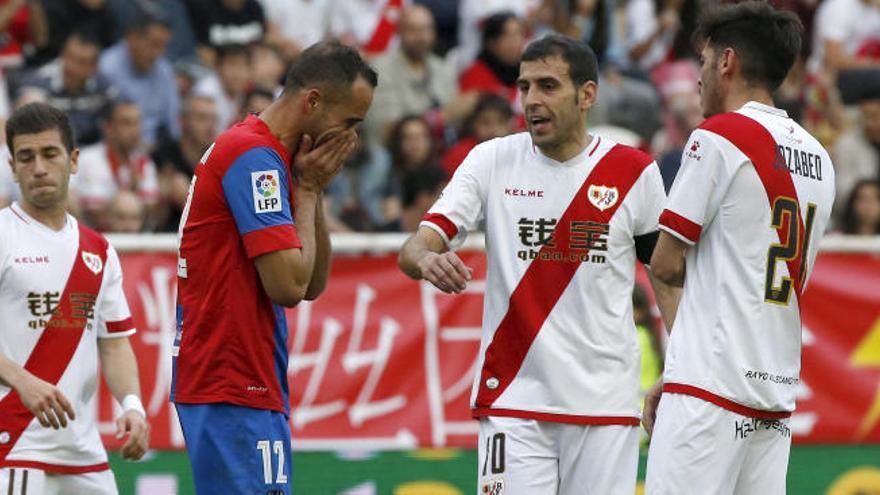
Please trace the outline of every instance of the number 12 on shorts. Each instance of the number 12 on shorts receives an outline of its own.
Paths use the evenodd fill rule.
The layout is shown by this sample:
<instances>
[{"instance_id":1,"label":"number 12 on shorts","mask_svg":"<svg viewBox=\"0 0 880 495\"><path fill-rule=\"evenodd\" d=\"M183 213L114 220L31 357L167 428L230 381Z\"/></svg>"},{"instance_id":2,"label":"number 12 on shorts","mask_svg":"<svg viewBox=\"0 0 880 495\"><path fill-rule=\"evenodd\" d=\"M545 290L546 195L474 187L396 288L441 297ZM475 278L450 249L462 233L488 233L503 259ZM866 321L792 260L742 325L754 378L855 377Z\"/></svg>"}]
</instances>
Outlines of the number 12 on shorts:
<instances>
[{"instance_id":1,"label":"number 12 on shorts","mask_svg":"<svg viewBox=\"0 0 880 495\"><path fill-rule=\"evenodd\" d=\"M284 442L280 440L272 442L269 440L258 440L256 446L262 455L262 459L264 480L265 484L273 484L272 457L273 451L277 459L277 469L274 483L280 484L287 483L288 479L284 471L285 461L285 455Z\"/></svg>"}]
</instances>

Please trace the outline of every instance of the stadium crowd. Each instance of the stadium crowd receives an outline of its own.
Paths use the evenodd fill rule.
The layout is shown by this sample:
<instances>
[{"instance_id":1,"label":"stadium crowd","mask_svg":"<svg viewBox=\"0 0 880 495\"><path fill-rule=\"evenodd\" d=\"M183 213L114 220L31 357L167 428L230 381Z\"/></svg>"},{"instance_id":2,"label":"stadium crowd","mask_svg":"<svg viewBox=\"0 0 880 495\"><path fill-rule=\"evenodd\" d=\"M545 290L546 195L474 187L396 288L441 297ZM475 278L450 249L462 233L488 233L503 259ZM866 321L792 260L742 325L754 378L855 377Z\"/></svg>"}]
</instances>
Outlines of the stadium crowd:
<instances>
[{"instance_id":1,"label":"stadium crowd","mask_svg":"<svg viewBox=\"0 0 880 495\"><path fill-rule=\"evenodd\" d=\"M45 101L70 114L80 150L79 171L72 180L70 210L85 222L105 232L176 232L194 168L216 136L249 114L263 110L280 91L287 65L308 45L330 37L360 48L380 74L374 104L361 129L358 147L323 196L331 231L383 232L412 231L467 153L478 143L525 128L516 84L520 55L527 41L553 31L587 41L597 54L601 71L599 100L588 116L591 131L649 151L659 163L668 189L676 173L687 136L702 120L698 91L698 59L690 38L700 11L716 2L705 0L0 0L0 119L27 102ZM831 149L838 183L833 229L846 234L880 235L880 0L772 0L774 4L795 11L808 29L803 54L776 96L778 104ZM15 200L17 192L9 166L0 166L0 208ZM8 149L3 138L0 160L8 162Z\"/></svg>"}]
</instances>

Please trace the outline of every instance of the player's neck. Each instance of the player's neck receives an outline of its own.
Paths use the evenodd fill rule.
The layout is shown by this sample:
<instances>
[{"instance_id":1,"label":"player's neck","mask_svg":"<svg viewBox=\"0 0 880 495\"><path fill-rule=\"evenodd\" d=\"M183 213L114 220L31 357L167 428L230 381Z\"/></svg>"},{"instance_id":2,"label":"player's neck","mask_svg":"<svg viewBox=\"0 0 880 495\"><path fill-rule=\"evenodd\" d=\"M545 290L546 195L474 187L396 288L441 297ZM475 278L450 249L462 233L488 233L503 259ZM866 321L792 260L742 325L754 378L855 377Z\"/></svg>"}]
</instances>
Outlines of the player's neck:
<instances>
[{"instance_id":1,"label":"player's neck","mask_svg":"<svg viewBox=\"0 0 880 495\"><path fill-rule=\"evenodd\" d=\"M296 152L296 148L302 135L300 124L301 118L299 118L294 105L290 105L288 99L283 95L257 116L264 122L271 132L285 147L292 157Z\"/></svg>"},{"instance_id":2,"label":"player's neck","mask_svg":"<svg viewBox=\"0 0 880 495\"><path fill-rule=\"evenodd\" d=\"M725 112L731 112L736 111L748 102L753 101L769 106L775 106L772 96L766 89L752 86L743 85L737 88L732 89L725 100Z\"/></svg>"},{"instance_id":3,"label":"player's neck","mask_svg":"<svg viewBox=\"0 0 880 495\"><path fill-rule=\"evenodd\" d=\"M592 141L593 137L585 132L580 132L568 139L563 141L557 145L539 147L542 154L558 162L563 163L573 158L581 153L589 146Z\"/></svg>"},{"instance_id":4,"label":"player's neck","mask_svg":"<svg viewBox=\"0 0 880 495\"><path fill-rule=\"evenodd\" d=\"M30 203L26 200L22 200L19 205L26 214L40 223L55 231L59 231L65 227L67 222L67 213L63 203L44 208L39 207Z\"/></svg>"}]
</instances>

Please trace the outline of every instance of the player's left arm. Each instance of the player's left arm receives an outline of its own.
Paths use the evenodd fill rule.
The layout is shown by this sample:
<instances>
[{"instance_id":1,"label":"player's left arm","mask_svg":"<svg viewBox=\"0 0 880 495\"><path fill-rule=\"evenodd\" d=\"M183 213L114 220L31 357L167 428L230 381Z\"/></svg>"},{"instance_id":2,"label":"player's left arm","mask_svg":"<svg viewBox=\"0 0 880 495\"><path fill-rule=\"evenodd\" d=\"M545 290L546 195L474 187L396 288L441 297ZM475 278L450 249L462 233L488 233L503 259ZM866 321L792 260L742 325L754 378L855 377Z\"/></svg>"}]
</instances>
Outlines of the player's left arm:
<instances>
[{"instance_id":1,"label":"player's left arm","mask_svg":"<svg viewBox=\"0 0 880 495\"><path fill-rule=\"evenodd\" d=\"M316 203L315 222L314 236L315 234L315 259L311 278L304 297L305 300L314 300L323 292L326 287L329 276L331 264L331 242L326 223L323 202L323 195L319 194Z\"/></svg>"},{"instance_id":2,"label":"player's left arm","mask_svg":"<svg viewBox=\"0 0 880 495\"><path fill-rule=\"evenodd\" d=\"M149 427L141 399L137 360L128 338L135 332L130 311L122 287L122 270L117 254L111 245L108 249L102 291L97 308L97 343L102 373L108 387L115 398L122 406L123 412L116 421L116 436L119 440L128 435L121 451L124 459L140 459L147 450L149 442Z\"/></svg>"},{"instance_id":3,"label":"player's left arm","mask_svg":"<svg viewBox=\"0 0 880 495\"><path fill-rule=\"evenodd\" d=\"M686 273L686 255L689 245L678 238L665 231L661 231L655 249L651 258L651 273L655 278L669 286L676 287L683 287Z\"/></svg>"},{"instance_id":4,"label":"player's left arm","mask_svg":"<svg viewBox=\"0 0 880 495\"><path fill-rule=\"evenodd\" d=\"M146 415L141 402L137 360L127 337L97 339L103 375L110 391L123 407L123 413L116 421L116 438L121 439L128 433L128 437L122 448L123 458L136 460L141 458L147 450L149 443L149 426L146 420Z\"/></svg>"}]
</instances>

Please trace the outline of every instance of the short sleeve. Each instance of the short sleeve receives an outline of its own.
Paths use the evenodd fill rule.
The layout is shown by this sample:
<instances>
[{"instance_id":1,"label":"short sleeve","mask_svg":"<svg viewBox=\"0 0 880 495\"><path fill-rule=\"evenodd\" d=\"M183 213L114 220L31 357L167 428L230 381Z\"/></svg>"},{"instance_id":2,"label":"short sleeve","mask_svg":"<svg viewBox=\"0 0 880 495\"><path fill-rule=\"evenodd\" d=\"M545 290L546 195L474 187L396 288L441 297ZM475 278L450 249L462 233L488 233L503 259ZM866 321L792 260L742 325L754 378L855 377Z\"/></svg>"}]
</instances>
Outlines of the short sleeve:
<instances>
[{"instance_id":1,"label":"short sleeve","mask_svg":"<svg viewBox=\"0 0 880 495\"><path fill-rule=\"evenodd\" d=\"M238 157L227 170L222 179L222 186L228 207L233 216L249 258L276 251L301 247L293 221L288 172L287 167L275 150L267 147L257 147L249 150Z\"/></svg>"},{"instance_id":2,"label":"short sleeve","mask_svg":"<svg viewBox=\"0 0 880 495\"><path fill-rule=\"evenodd\" d=\"M698 242L703 227L713 219L718 210L722 196L719 191L720 173L724 163L723 156L714 139L707 131L697 130L692 133L683 151L682 163L671 189L667 205L660 217L660 228L687 243L692 245Z\"/></svg>"},{"instance_id":3,"label":"short sleeve","mask_svg":"<svg viewBox=\"0 0 880 495\"><path fill-rule=\"evenodd\" d=\"M659 167L656 162L652 162L645 170L639 180L638 185L638 194L639 202L638 215L634 223L635 225L634 235L639 236L652 233L657 231L659 218L666 203L666 195L662 177L660 173Z\"/></svg>"},{"instance_id":4,"label":"short sleeve","mask_svg":"<svg viewBox=\"0 0 880 495\"><path fill-rule=\"evenodd\" d=\"M423 218L421 224L438 232L451 250L462 244L469 230L474 230L484 214L483 210L488 189L489 173L491 166L491 149L487 146L491 141L477 146L470 152L457 170L437 201Z\"/></svg>"},{"instance_id":5,"label":"short sleeve","mask_svg":"<svg viewBox=\"0 0 880 495\"><path fill-rule=\"evenodd\" d=\"M123 279L120 261L114 248L109 245L108 250L101 295L98 302L97 315L97 337L102 338L109 338L126 337L135 333L135 328L123 289Z\"/></svg>"}]
</instances>

